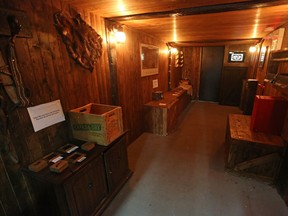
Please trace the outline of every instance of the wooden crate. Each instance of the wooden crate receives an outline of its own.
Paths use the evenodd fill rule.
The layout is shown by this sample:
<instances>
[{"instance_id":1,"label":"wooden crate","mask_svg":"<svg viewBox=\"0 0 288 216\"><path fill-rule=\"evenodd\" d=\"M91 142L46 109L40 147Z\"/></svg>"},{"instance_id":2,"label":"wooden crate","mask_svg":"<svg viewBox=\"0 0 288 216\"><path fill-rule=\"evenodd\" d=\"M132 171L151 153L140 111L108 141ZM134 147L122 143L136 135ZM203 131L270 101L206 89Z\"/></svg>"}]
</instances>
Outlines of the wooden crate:
<instances>
[{"instance_id":1,"label":"wooden crate","mask_svg":"<svg viewBox=\"0 0 288 216\"><path fill-rule=\"evenodd\" d=\"M264 133L260 132L255 132L250 129L251 116L244 115L230 114L228 118L227 124L226 141L229 146L229 150L226 163L226 168L237 172L245 175L252 176L274 182L277 179L282 161L282 158L285 152L286 144L284 140L279 136Z\"/></svg>"},{"instance_id":2,"label":"wooden crate","mask_svg":"<svg viewBox=\"0 0 288 216\"><path fill-rule=\"evenodd\" d=\"M73 137L76 139L87 141L95 142L100 145L108 145L117 138L123 133L122 108L118 106L114 106L99 104L90 103L82 107L77 108L69 111L69 118Z\"/></svg>"}]
</instances>

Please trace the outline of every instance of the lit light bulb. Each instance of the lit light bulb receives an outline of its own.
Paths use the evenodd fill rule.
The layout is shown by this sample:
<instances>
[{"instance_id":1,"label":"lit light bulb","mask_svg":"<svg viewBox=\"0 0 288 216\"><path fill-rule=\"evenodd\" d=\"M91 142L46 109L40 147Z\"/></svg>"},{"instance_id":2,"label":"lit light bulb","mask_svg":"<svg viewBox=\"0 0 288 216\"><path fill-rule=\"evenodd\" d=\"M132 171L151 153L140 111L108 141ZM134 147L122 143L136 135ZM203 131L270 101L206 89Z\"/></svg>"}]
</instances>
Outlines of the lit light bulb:
<instances>
[{"instance_id":1,"label":"lit light bulb","mask_svg":"<svg viewBox=\"0 0 288 216\"><path fill-rule=\"evenodd\" d=\"M256 46L252 46L249 48L249 52L254 53L256 50Z\"/></svg>"},{"instance_id":2,"label":"lit light bulb","mask_svg":"<svg viewBox=\"0 0 288 216\"><path fill-rule=\"evenodd\" d=\"M124 43L126 39L126 36L124 32L118 31L116 32L115 33L115 37L116 41L120 43Z\"/></svg>"},{"instance_id":3,"label":"lit light bulb","mask_svg":"<svg viewBox=\"0 0 288 216\"><path fill-rule=\"evenodd\" d=\"M171 52L175 54L176 53L178 52L177 48L171 48Z\"/></svg>"}]
</instances>

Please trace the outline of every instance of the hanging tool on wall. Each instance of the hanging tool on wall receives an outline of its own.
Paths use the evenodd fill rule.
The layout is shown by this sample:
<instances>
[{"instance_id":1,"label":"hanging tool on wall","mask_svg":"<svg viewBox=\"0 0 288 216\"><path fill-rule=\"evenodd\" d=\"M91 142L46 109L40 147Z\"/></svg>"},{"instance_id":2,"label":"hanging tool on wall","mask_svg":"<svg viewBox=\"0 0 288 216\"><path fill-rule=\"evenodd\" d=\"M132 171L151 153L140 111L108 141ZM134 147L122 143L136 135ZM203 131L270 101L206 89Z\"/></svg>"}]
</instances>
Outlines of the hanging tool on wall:
<instances>
[{"instance_id":1,"label":"hanging tool on wall","mask_svg":"<svg viewBox=\"0 0 288 216\"><path fill-rule=\"evenodd\" d=\"M18 20L15 16L9 16L8 15L7 20L9 24L11 35L7 49L7 57L9 65L10 73L12 74L13 82L14 80L15 90L19 101L15 100L14 95L8 92L7 92L9 96L12 101L13 102L20 106L25 107L29 105L29 100L26 96L21 74L18 68L16 55L15 50L15 39L21 28L21 26ZM11 99L12 96L13 99Z\"/></svg>"},{"instance_id":2,"label":"hanging tool on wall","mask_svg":"<svg viewBox=\"0 0 288 216\"><path fill-rule=\"evenodd\" d=\"M19 163L19 160L15 149L13 144L11 140L10 134L7 126L8 118L7 120L7 115L4 109L5 105L5 101L3 96L1 94L0 97L0 150L4 152L9 156L10 160L14 163Z\"/></svg>"},{"instance_id":3,"label":"hanging tool on wall","mask_svg":"<svg viewBox=\"0 0 288 216\"><path fill-rule=\"evenodd\" d=\"M17 106L18 106L20 102L17 95L15 85L13 79L12 73L10 73L9 69L9 65L6 64L3 57L1 51L0 54L0 82L3 86L5 90L5 91L9 97L9 98L14 105Z\"/></svg>"},{"instance_id":4,"label":"hanging tool on wall","mask_svg":"<svg viewBox=\"0 0 288 216\"><path fill-rule=\"evenodd\" d=\"M4 147L5 139L4 131L6 127L6 117L4 111L4 97L0 95L0 149L2 149Z\"/></svg>"},{"instance_id":5,"label":"hanging tool on wall","mask_svg":"<svg viewBox=\"0 0 288 216\"><path fill-rule=\"evenodd\" d=\"M12 107L7 104L5 100L6 96L0 94L0 148L1 152L5 152L14 163L20 163L14 146L11 137L8 125L8 114L18 106L25 107L29 105L29 99L26 97L25 90L22 80L21 74L18 68L16 55L15 48L15 39L21 28L20 24L15 16L8 16L7 19L10 28L11 36L10 36L5 56L2 50L0 52L0 84L4 87L0 89L4 89L6 93L13 105ZM8 64L5 62L5 58L6 57ZM1 91L2 94L4 91Z\"/></svg>"}]
</instances>

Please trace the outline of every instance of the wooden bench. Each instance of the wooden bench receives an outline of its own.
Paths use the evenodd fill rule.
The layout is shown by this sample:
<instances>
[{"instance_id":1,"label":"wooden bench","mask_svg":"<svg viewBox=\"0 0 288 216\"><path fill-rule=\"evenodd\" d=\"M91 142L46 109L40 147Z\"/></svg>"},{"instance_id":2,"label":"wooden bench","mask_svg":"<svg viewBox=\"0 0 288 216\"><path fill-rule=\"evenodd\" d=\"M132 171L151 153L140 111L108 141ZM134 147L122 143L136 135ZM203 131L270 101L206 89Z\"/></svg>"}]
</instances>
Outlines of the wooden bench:
<instances>
[{"instance_id":1,"label":"wooden bench","mask_svg":"<svg viewBox=\"0 0 288 216\"><path fill-rule=\"evenodd\" d=\"M229 148L229 152L227 156L226 168L233 171L250 176L273 182L277 179L281 165L283 155L284 156L286 145L285 141L279 136L264 133L260 132L255 132L250 129L251 116L234 114L229 114L227 122L226 139L227 147Z\"/></svg>"},{"instance_id":2,"label":"wooden bench","mask_svg":"<svg viewBox=\"0 0 288 216\"><path fill-rule=\"evenodd\" d=\"M160 100L156 100L148 102L145 106L145 131L164 136L168 135L172 131L176 124L178 118L191 101L191 96L186 92L188 91L181 88L176 88L168 92L164 93L164 98Z\"/></svg>"}]
</instances>

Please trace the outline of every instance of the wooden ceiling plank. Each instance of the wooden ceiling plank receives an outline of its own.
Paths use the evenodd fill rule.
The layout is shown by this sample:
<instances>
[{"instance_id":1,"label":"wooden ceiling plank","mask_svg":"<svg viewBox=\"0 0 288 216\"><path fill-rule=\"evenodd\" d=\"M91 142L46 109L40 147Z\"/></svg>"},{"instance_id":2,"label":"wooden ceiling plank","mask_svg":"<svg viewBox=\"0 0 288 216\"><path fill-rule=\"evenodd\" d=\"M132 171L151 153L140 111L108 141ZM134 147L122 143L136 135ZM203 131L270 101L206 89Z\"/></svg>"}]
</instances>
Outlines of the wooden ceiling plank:
<instances>
[{"instance_id":1,"label":"wooden ceiling plank","mask_svg":"<svg viewBox=\"0 0 288 216\"><path fill-rule=\"evenodd\" d=\"M182 47L201 46L214 46L225 45L244 44L248 44L255 45L261 41L261 38L256 38L258 39L237 39L233 40L229 39L225 40L220 40L202 41L188 41L190 42L185 41L171 42L168 44L173 47Z\"/></svg>"},{"instance_id":2,"label":"wooden ceiling plank","mask_svg":"<svg viewBox=\"0 0 288 216\"><path fill-rule=\"evenodd\" d=\"M256 1L240 2L236 2L225 4L220 4L203 6L177 9L168 11L157 12L138 14L129 15L125 16L111 17L109 19L120 22L120 21L135 20L139 20L155 18L175 17L184 16L196 15L203 14L219 13L233 11L245 10L261 8L275 6L284 5L288 4L288 2L286 1L272 0L254 0Z\"/></svg>"},{"instance_id":3,"label":"wooden ceiling plank","mask_svg":"<svg viewBox=\"0 0 288 216\"><path fill-rule=\"evenodd\" d=\"M233 11L214 14L206 14L175 17L157 18L142 20L129 20L120 22L123 24L138 29L149 34L152 34L167 42L172 41L175 39L174 35L177 34L177 41L191 41L200 40L204 41L216 39L249 39L266 37L265 36L270 33L264 30L268 27L275 29L287 22L288 18L287 9L288 11L288 4L283 6L267 7L259 9L254 9L237 11Z\"/></svg>"}]
</instances>

